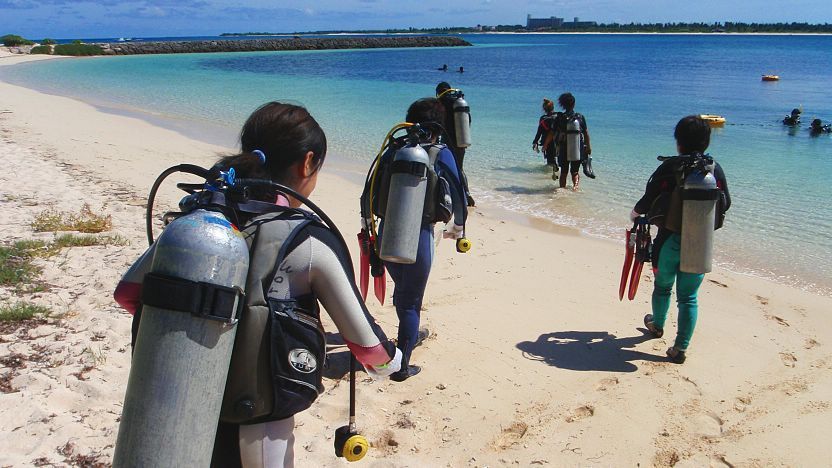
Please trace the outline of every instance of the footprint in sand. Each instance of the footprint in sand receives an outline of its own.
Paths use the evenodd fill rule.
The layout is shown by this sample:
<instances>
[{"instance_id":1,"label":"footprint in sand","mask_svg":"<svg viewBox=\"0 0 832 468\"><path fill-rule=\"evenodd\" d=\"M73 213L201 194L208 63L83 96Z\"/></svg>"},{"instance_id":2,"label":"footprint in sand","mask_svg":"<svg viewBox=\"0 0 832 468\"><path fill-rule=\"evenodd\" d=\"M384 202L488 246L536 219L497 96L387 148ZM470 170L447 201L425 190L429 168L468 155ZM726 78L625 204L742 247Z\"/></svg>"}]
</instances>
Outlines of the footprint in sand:
<instances>
[{"instance_id":1,"label":"footprint in sand","mask_svg":"<svg viewBox=\"0 0 832 468\"><path fill-rule=\"evenodd\" d=\"M807 338L805 342L804 347L806 350L811 349L820 345L820 343L814 339L813 338Z\"/></svg>"},{"instance_id":2,"label":"footprint in sand","mask_svg":"<svg viewBox=\"0 0 832 468\"><path fill-rule=\"evenodd\" d=\"M776 322L780 325L787 327L791 327L787 320L784 319L780 317L773 315L766 315L765 318L769 320L772 320Z\"/></svg>"},{"instance_id":3,"label":"footprint in sand","mask_svg":"<svg viewBox=\"0 0 832 468\"><path fill-rule=\"evenodd\" d=\"M610 378L606 378L601 380L596 386L596 391L605 391L619 383L619 379L616 377L612 377Z\"/></svg>"},{"instance_id":4,"label":"footprint in sand","mask_svg":"<svg viewBox=\"0 0 832 468\"><path fill-rule=\"evenodd\" d=\"M713 279L709 279L708 281L719 286L724 288L728 288L728 285L719 281Z\"/></svg>"},{"instance_id":5,"label":"footprint in sand","mask_svg":"<svg viewBox=\"0 0 832 468\"><path fill-rule=\"evenodd\" d=\"M765 297L757 295L756 294L756 298L761 305L765 305L764 306L769 304L769 299Z\"/></svg>"},{"instance_id":6,"label":"footprint in sand","mask_svg":"<svg viewBox=\"0 0 832 468\"><path fill-rule=\"evenodd\" d=\"M734 405L734 410L738 412L745 412L747 408L751 403L752 399L750 395L743 396L738 396Z\"/></svg>"},{"instance_id":7,"label":"footprint in sand","mask_svg":"<svg viewBox=\"0 0 832 468\"><path fill-rule=\"evenodd\" d=\"M501 432L490 444L493 449L499 451L507 449L514 445L518 444L525 435L528 430L528 426L525 422L519 421L515 421L510 426L503 428Z\"/></svg>"},{"instance_id":8,"label":"footprint in sand","mask_svg":"<svg viewBox=\"0 0 832 468\"><path fill-rule=\"evenodd\" d=\"M571 423L593 416L595 412L594 406L590 405L583 405L573 410L572 414L568 415L565 419L566 423Z\"/></svg>"},{"instance_id":9,"label":"footprint in sand","mask_svg":"<svg viewBox=\"0 0 832 468\"><path fill-rule=\"evenodd\" d=\"M786 352L781 352L779 354L784 365L788 367L795 367L797 360L797 359L792 353Z\"/></svg>"},{"instance_id":10,"label":"footprint in sand","mask_svg":"<svg viewBox=\"0 0 832 468\"><path fill-rule=\"evenodd\" d=\"M709 411L695 415L689 420L692 425L693 432L705 438L717 438L722 436L723 432L723 427L724 421L716 414Z\"/></svg>"}]
</instances>

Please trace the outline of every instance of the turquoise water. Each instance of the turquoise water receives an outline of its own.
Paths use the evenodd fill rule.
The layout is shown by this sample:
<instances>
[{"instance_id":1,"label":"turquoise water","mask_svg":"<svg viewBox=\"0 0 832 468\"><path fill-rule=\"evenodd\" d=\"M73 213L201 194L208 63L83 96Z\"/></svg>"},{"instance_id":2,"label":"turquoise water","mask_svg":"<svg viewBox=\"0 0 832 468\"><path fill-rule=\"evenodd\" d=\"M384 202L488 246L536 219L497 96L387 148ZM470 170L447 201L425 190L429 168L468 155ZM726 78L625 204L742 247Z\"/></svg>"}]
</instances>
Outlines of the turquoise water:
<instances>
[{"instance_id":1,"label":"turquoise water","mask_svg":"<svg viewBox=\"0 0 832 468\"><path fill-rule=\"evenodd\" d=\"M724 266L827 292L832 290L832 209L828 179L832 169L832 136L810 137L807 128L812 117L832 121L830 36L510 35L471 35L471 48L404 49L113 57L48 61L0 68L0 79L109 106L166 118L177 126L199 129L221 143L232 144L241 123L256 106L268 100L288 100L305 104L327 130L333 163L346 167L367 165L389 127L403 119L406 108L415 98L432 95L436 82L444 80L463 89L472 108L474 145L467 152L466 167L475 199L579 228L592 235L617 239L628 223L627 215L656 164L656 155L674 153L673 125L686 114L713 113L727 117L726 127L714 131L710 151L725 168L734 200L725 228L717 233L717 261ZM581 193L555 191L541 158L530 150L543 96L553 99L566 90L577 96L577 110L586 116L592 140L596 180L583 179ZM804 127L790 131L779 123L785 113L799 105L804 109ZM446 63L453 70L462 64L467 73L439 72L434 69ZM762 73L779 73L781 82L760 82Z\"/></svg>"}]
</instances>

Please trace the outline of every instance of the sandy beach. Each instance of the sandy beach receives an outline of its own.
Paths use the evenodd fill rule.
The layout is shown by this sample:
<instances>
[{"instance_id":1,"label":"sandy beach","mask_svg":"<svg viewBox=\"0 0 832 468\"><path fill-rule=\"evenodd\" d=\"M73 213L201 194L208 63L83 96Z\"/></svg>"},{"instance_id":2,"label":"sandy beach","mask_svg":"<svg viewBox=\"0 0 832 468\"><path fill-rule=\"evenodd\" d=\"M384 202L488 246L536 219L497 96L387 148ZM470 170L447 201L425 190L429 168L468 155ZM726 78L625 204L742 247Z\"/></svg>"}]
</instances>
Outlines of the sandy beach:
<instances>
[{"instance_id":1,"label":"sandy beach","mask_svg":"<svg viewBox=\"0 0 832 468\"><path fill-rule=\"evenodd\" d=\"M433 335L414 352L413 362L423 366L422 374L403 383L374 382L361 373L358 389L358 425L374 446L358 467L504 466L819 466L831 464L825 435L832 427L832 299L762 279L719 270L707 275L700 293L700 317L685 365L668 363L664 354L675 333L675 307L663 338L654 340L644 333L641 317L650 311L651 273L645 272L636 300L619 302L616 294L624 248L618 243L589 238L541 220L511 218L497 207L483 205L472 211L467 229L475 247L466 255L457 254L449 240L438 245L422 316ZM0 287L0 306L26 300L50 308L50 318L0 329L0 466L109 466L130 365L130 315L113 303L112 292L123 271L145 250L144 207L149 186L161 170L181 162L208 165L233 149L207 144L129 116L107 114L85 103L0 82L0 154L5 167L0 174L0 220L4 244L25 239L53 240L55 233L35 233L30 223L47 209L77 212L84 204L112 216L112 230L101 235L122 236L129 244L63 248L57 255L38 260L44 292L20 293L13 287ZM344 377L345 348L333 348L327 389L312 408L296 417L296 466L345 466L332 452L333 432L347 421L347 381ZM333 218L350 242L358 228L360 186L328 173L325 167L312 198ZM372 300L369 307L389 336L395 336L397 318L389 296L385 307ZM176 205L177 191L163 190L157 211ZM34 58L17 56L0 58L0 67Z\"/></svg>"}]
</instances>

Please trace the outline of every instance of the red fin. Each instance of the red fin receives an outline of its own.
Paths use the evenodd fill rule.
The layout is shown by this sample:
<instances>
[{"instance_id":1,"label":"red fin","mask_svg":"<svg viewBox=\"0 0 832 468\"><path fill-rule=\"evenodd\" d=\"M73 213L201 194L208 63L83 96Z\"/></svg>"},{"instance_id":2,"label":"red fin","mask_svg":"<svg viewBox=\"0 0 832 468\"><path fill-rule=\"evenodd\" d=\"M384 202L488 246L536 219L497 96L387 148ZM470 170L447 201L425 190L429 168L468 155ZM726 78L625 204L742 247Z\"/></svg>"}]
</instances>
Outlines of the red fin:
<instances>
[{"instance_id":1,"label":"red fin","mask_svg":"<svg viewBox=\"0 0 832 468\"><path fill-rule=\"evenodd\" d=\"M628 278L633 261L634 247L634 243L630 242L632 231L627 229L625 232L625 249L626 247L625 259L620 280L619 293L619 301L623 300L624 294L627 284Z\"/></svg>"},{"instance_id":2,"label":"red fin","mask_svg":"<svg viewBox=\"0 0 832 468\"><path fill-rule=\"evenodd\" d=\"M376 297L381 305L383 306L385 301L386 293L386 271L384 268L381 275L377 277L374 277L374 290Z\"/></svg>"},{"instance_id":3,"label":"red fin","mask_svg":"<svg viewBox=\"0 0 832 468\"><path fill-rule=\"evenodd\" d=\"M635 261L630 279L630 284L628 294L628 299L633 300L637 292L642 270L644 263L640 261Z\"/></svg>"}]
</instances>

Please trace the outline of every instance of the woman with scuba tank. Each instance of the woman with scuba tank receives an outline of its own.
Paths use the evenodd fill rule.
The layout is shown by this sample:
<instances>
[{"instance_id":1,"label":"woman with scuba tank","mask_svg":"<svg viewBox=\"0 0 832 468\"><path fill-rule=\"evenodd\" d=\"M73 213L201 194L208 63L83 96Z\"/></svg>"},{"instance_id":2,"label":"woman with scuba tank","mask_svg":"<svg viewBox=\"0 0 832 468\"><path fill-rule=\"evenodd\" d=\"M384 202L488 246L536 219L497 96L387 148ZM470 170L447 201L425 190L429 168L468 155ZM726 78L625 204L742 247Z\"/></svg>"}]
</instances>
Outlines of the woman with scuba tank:
<instances>
[{"instance_id":1,"label":"woman with scuba tank","mask_svg":"<svg viewBox=\"0 0 832 468\"><path fill-rule=\"evenodd\" d=\"M663 162L650 177L644 194L631 211L631 221L643 215L659 228L652 251L652 261L655 278L652 296L652 313L644 316L644 323L650 334L657 338L663 336L665 323L670 304L671 291L675 281L678 310L678 329L674 345L666 351L673 363L683 364L695 326L698 314L697 293L706 272L710 271L713 230L721 227L724 214L730 207L731 200L725 175L720 165L704 153L710 142L710 126L698 116L692 115L683 118L676 125L674 135L680 156L660 158ZM709 186L702 184L694 186L693 182L706 178L712 182ZM710 209L699 211L696 203L710 203ZM692 235L699 237L692 242L687 239ZM685 265L702 263L693 269Z\"/></svg>"},{"instance_id":2,"label":"woman with scuba tank","mask_svg":"<svg viewBox=\"0 0 832 468\"><path fill-rule=\"evenodd\" d=\"M362 225L373 225L372 213L377 213L382 218L378 236L378 253L394 282L393 300L399 320L397 345L402 352L401 370L392 374L390 379L400 382L418 374L422 368L409 364L413 350L428 334L419 329L421 308L434 255L434 226L437 220L448 222L443 238L464 239L464 229L467 213L464 191L453 155L447 146L436 143L445 125L445 109L437 98L425 98L412 103L407 112L406 123L399 126L412 130L398 144L395 140L378 159L377 168L368 179L362 199ZM418 190L420 184L433 187ZM430 184L425 179L437 181ZM423 162L416 164L420 157Z\"/></svg>"},{"instance_id":3,"label":"woman with scuba tank","mask_svg":"<svg viewBox=\"0 0 832 468\"><path fill-rule=\"evenodd\" d=\"M553 179L558 172L556 159L555 128L555 121L559 114L554 112L554 102L544 97L542 106L544 113L540 118L536 134L534 138L532 147L535 152L539 152L542 146L544 158L547 164L554 167Z\"/></svg>"},{"instance_id":4,"label":"woman with scuba tank","mask_svg":"<svg viewBox=\"0 0 832 468\"><path fill-rule=\"evenodd\" d=\"M371 376L381 378L399 370L402 354L386 337L367 310L355 286L349 254L340 236L313 214L300 208L304 201L273 187L271 183L281 184L304 198L314 191L326 153L326 137L317 122L303 107L271 101L257 109L247 120L240 134L241 154L223 157L210 171L211 176L233 174L241 181L256 179L258 183L245 188L247 203L228 204L229 220L241 228L241 234L249 246L250 258L244 309L240 317L223 403L221 422L214 450L213 466L276 467L293 467L294 414L307 408L322 390L319 373L316 382L305 384L307 393L280 382L291 379L277 373L276 362L286 362L304 374L319 372L325 353L322 330L317 319L319 301L331 317L350 350ZM151 255L143 255L125 276L115 292L116 301L133 313L140 304L142 262ZM312 346L320 349L283 350L300 338L293 336L305 324L305 333L322 338ZM257 381L252 387L238 388L247 381ZM261 206L260 211L243 209L244 206ZM239 451L233 451L233 443L239 441Z\"/></svg>"},{"instance_id":5,"label":"woman with scuba tank","mask_svg":"<svg viewBox=\"0 0 832 468\"><path fill-rule=\"evenodd\" d=\"M569 92L559 95L558 102L564 112L558 114L556 120L558 160L561 170L559 185L561 189L565 188L567 173L572 175L573 191L579 190L580 176L579 171L583 160L591 155L592 151L585 117L581 114L574 111L575 103L575 97ZM591 173L587 173L588 177L595 177Z\"/></svg>"}]
</instances>

